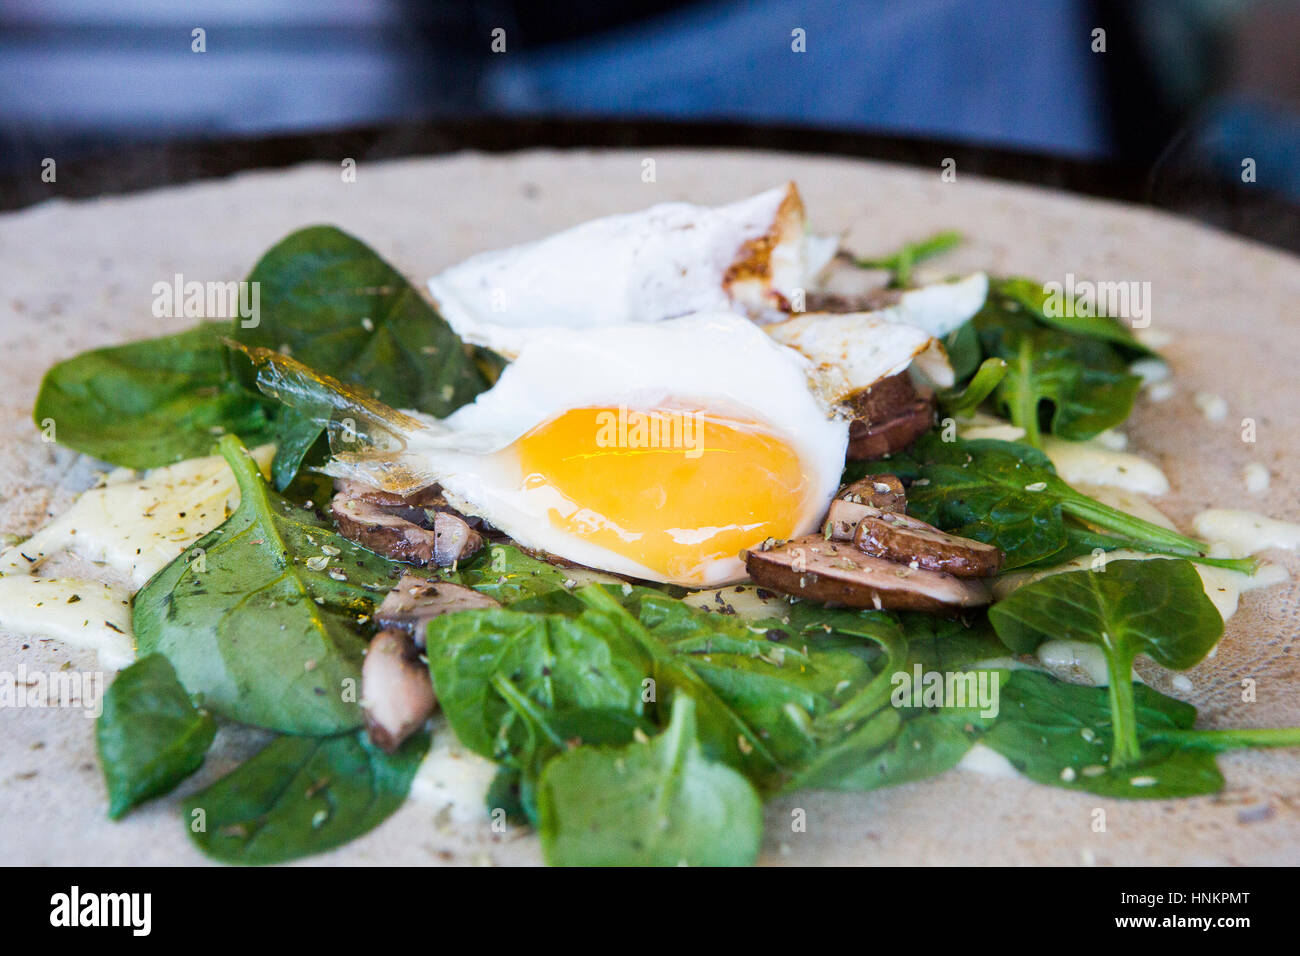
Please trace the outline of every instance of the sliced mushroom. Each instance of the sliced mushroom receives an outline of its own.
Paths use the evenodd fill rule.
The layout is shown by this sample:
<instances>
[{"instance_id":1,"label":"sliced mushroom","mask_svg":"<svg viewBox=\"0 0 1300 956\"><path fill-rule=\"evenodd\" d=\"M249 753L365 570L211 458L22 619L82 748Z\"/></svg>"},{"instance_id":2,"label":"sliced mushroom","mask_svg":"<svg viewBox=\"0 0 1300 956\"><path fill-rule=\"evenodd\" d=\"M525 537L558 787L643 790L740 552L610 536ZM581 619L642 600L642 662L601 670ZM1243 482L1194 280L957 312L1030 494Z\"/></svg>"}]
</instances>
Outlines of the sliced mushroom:
<instances>
[{"instance_id":1,"label":"sliced mushroom","mask_svg":"<svg viewBox=\"0 0 1300 956\"><path fill-rule=\"evenodd\" d=\"M370 740L386 752L392 753L431 716L436 701L427 665L422 661L410 636L399 630L387 629L379 632L371 641L362 666L362 708Z\"/></svg>"},{"instance_id":2,"label":"sliced mushroom","mask_svg":"<svg viewBox=\"0 0 1300 956\"><path fill-rule=\"evenodd\" d=\"M428 622L441 615L465 609L495 607L500 606L496 600L467 587L449 582L433 581L412 575L403 575L396 586L388 593L375 612L376 623L382 628L401 630L412 635L416 645L423 648Z\"/></svg>"},{"instance_id":3,"label":"sliced mushroom","mask_svg":"<svg viewBox=\"0 0 1300 956\"><path fill-rule=\"evenodd\" d=\"M985 543L946 533L918 519L895 513L877 511L863 517L859 522L853 536L854 545L867 554L933 571L943 572L962 578L990 577L998 572L1004 558L1002 550Z\"/></svg>"},{"instance_id":4,"label":"sliced mushroom","mask_svg":"<svg viewBox=\"0 0 1300 956\"><path fill-rule=\"evenodd\" d=\"M985 605L992 601L991 591L983 581L956 577L944 573L911 567L864 553L854 546L827 540L819 534L796 539L770 549L749 551L746 562L749 575L757 584L783 593L824 603L850 607L901 610L940 611Z\"/></svg>"},{"instance_id":5,"label":"sliced mushroom","mask_svg":"<svg viewBox=\"0 0 1300 956\"><path fill-rule=\"evenodd\" d=\"M447 503L438 485L431 485L411 495L402 496L356 480L339 478L335 480L335 488L337 492L352 498L357 498L382 507L403 507L418 509L446 507Z\"/></svg>"},{"instance_id":6,"label":"sliced mushroom","mask_svg":"<svg viewBox=\"0 0 1300 956\"><path fill-rule=\"evenodd\" d=\"M851 417L847 456L848 460L873 460L904 449L928 430L933 423L933 407L931 402L917 393L907 373L903 372L883 379L847 400L843 406Z\"/></svg>"},{"instance_id":7,"label":"sliced mushroom","mask_svg":"<svg viewBox=\"0 0 1300 956\"><path fill-rule=\"evenodd\" d=\"M928 400L919 398L900 410L895 416L881 422L868 422L864 420L855 420L850 424L849 443L846 455L847 460L876 460L905 449L930 429L934 420L933 406Z\"/></svg>"},{"instance_id":8,"label":"sliced mushroom","mask_svg":"<svg viewBox=\"0 0 1300 956\"><path fill-rule=\"evenodd\" d=\"M900 480L894 475L882 474L870 476L845 487L831 504L825 525L825 535L836 540L852 541L858 523L864 518L879 512L906 513L906 494Z\"/></svg>"},{"instance_id":9,"label":"sliced mushroom","mask_svg":"<svg viewBox=\"0 0 1300 956\"><path fill-rule=\"evenodd\" d=\"M379 505L364 497L356 497L340 492L332 499L331 510L341 533L370 550L394 559L423 565L428 564L446 566L469 557L482 547L483 539L461 516L449 511L438 511L431 515L425 510L404 505L393 507Z\"/></svg>"}]
</instances>

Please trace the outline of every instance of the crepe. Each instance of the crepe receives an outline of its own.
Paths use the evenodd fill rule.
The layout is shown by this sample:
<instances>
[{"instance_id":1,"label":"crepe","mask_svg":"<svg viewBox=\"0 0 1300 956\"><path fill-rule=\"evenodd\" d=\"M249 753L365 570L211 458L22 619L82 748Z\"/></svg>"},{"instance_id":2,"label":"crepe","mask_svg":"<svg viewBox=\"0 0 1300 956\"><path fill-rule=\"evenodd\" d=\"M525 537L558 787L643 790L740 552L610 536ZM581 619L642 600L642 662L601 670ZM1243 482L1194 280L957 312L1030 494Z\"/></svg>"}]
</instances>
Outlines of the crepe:
<instances>
[{"instance_id":1,"label":"crepe","mask_svg":"<svg viewBox=\"0 0 1300 956\"><path fill-rule=\"evenodd\" d=\"M874 255L936 231L958 228L970 241L923 272L954 275L979 270L1065 282L1066 276L1151 282L1153 331L1168 334L1175 393L1161 403L1142 399L1127 428L1133 449L1153 457L1171 478L1172 490L1159 503L1186 531L1195 512L1212 505L1247 508L1295 521L1300 487L1296 376L1300 259L1149 210L977 179L851 160L755 153L658 150L658 183L641 182L642 152L479 154L360 165L355 183L343 183L333 162L119 197L47 204L0 217L4 294L0 298L0 344L6 357L0 394L0 532L28 535L91 483L97 464L43 440L29 418L41 375L51 364L85 349L177 331L194 320L153 318L151 286L181 273L188 280L239 280L275 241L304 224L331 222L365 240L415 283L475 253L537 238L587 219L676 199L716 205L795 179L818 234L843 234L847 248ZM867 794L800 793L769 804L763 862L810 864L1300 864L1300 750L1235 753L1219 758L1229 786L1217 796L1173 801L1117 801L1040 786L1026 780L958 770L928 781ZM186 864L204 861L186 838L178 811L182 797L236 766L265 736L223 729L202 771L175 792L112 824L94 748L94 722L75 710L0 708L0 838L11 864ZM1278 553L1292 581L1245 595L1216 656L1186 674L1192 689L1172 687L1168 673L1144 671L1154 687L1197 704L1206 727L1293 726L1300 723L1300 560ZM540 863L539 845L523 828L496 834L472 806L450 811L431 796L412 800L373 833L307 863L336 864ZM96 669L92 653L0 634L0 670ZM1273 476L1266 493L1248 494L1240 472L1248 462L1263 462ZM1228 417L1209 422L1193 399L1209 392L1227 401ZM1241 441L1241 418L1257 421L1257 442ZM1257 680L1257 702L1241 701L1241 680ZM794 809L806 811L806 833L791 829ZM1094 830L1097 808L1105 811L1105 832Z\"/></svg>"}]
</instances>

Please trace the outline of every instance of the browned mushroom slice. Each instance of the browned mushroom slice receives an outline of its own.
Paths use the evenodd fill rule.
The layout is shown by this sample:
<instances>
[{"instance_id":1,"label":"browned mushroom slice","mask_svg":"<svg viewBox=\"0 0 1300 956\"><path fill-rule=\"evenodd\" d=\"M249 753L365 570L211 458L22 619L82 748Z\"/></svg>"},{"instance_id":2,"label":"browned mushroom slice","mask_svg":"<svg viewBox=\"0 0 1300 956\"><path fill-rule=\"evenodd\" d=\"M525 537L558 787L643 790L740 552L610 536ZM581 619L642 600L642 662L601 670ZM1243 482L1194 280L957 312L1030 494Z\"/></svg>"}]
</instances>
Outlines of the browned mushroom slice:
<instances>
[{"instance_id":1,"label":"browned mushroom slice","mask_svg":"<svg viewBox=\"0 0 1300 956\"><path fill-rule=\"evenodd\" d=\"M424 527L416 521L430 517L423 509L391 508L381 506L361 497L351 497L341 492L332 499L331 510L341 533L370 550L394 559L419 564L450 565L475 553L482 547L483 539L462 518L452 512L440 511L432 515L431 527Z\"/></svg>"},{"instance_id":2,"label":"browned mushroom slice","mask_svg":"<svg viewBox=\"0 0 1300 956\"><path fill-rule=\"evenodd\" d=\"M896 411L893 417L877 422L856 419L850 423L849 443L846 455L847 460L874 460L905 449L930 429L934 420L933 406L927 399L919 398Z\"/></svg>"},{"instance_id":3,"label":"browned mushroom slice","mask_svg":"<svg viewBox=\"0 0 1300 956\"><path fill-rule=\"evenodd\" d=\"M902 409L920 397L915 388L908 372L904 371L881 379L870 386L848 397L842 404L853 418L869 422L879 422L894 417Z\"/></svg>"},{"instance_id":4,"label":"browned mushroom slice","mask_svg":"<svg viewBox=\"0 0 1300 956\"><path fill-rule=\"evenodd\" d=\"M756 583L775 591L824 603L850 607L901 610L938 611L986 605L992 601L991 591L983 581L956 577L944 573L911 567L864 553L854 546L827 540L818 534L796 539L768 550L749 551L746 562L749 575Z\"/></svg>"},{"instance_id":5,"label":"browned mushroom slice","mask_svg":"<svg viewBox=\"0 0 1300 956\"><path fill-rule=\"evenodd\" d=\"M381 630L371 641L362 666L362 708L369 737L374 744L389 753L393 752L431 716L434 706L435 698L427 665L421 659L411 637L401 630Z\"/></svg>"},{"instance_id":6,"label":"browned mushroom slice","mask_svg":"<svg viewBox=\"0 0 1300 956\"><path fill-rule=\"evenodd\" d=\"M858 524L864 518L882 512L904 513L906 508L906 494L900 481L895 475L881 474L862 479L843 488L830 506L824 528L825 536L837 540L852 541Z\"/></svg>"},{"instance_id":7,"label":"browned mushroom slice","mask_svg":"<svg viewBox=\"0 0 1300 956\"><path fill-rule=\"evenodd\" d=\"M933 423L933 407L929 400L918 395L906 371L883 379L845 401L844 408L851 416L847 456L848 460L871 460L902 450L927 431Z\"/></svg>"},{"instance_id":8,"label":"browned mushroom slice","mask_svg":"<svg viewBox=\"0 0 1300 956\"><path fill-rule=\"evenodd\" d=\"M411 634L417 646L424 647L427 622L441 615L471 608L499 607L499 602L470 588L449 582L433 581L412 575L404 575L375 611L375 621L381 628L402 630Z\"/></svg>"},{"instance_id":9,"label":"browned mushroom slice","mask_svg":"<svg viewBox=\"0 0 1300 956\"><path fill-rule=\"evenodd\" d=\"M915 518L883 511L864 516L857 525L853 538L854 544L863 552L897 562L965 578L982 578L996 574L1005 556L998 548L978 541L949 534Z\"/></svg>"}]
</instances>

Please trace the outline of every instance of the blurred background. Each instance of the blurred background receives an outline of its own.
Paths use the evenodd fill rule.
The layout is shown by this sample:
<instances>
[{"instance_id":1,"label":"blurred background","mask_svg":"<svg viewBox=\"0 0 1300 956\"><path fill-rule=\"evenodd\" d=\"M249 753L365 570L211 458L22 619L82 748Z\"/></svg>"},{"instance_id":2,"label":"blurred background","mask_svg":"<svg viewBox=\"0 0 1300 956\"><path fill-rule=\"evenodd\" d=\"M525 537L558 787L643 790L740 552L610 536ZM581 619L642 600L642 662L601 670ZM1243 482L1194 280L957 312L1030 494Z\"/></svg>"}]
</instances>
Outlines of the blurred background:
<instances>
[{"instance_id":1,"label":"blurred background","mask_svg":"<svg viewBox=\"0 0 1300 956\"><path fill-rule=\"evenodd\" d=\"M1240 184L1249 158L1258 189L1300 200L1300 4L1286 0L477 0L0 0L0 174L13 183L38 177L43 157L72 159L139 144L200 139L230 144L245 138L419 121L497 117L664 119L850 131L1002 148L1140 169L1156 202L1178 195L1190 178Z\"/></svg>"}]
</instances>

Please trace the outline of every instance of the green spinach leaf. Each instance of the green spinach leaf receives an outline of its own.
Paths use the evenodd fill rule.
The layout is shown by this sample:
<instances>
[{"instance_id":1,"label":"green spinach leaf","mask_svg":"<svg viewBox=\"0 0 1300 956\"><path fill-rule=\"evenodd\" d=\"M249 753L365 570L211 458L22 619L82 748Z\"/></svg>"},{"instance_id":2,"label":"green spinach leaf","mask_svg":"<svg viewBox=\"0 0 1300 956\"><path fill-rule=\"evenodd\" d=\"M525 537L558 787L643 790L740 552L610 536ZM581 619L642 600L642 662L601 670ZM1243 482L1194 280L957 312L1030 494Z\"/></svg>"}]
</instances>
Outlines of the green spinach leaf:
<instances>
[{"instance_id":1,"label":"green spinach leaf","mask_svg":"<svg viewBox=\"0 0 1300 956\"><path fill-rule=\"evenodd\" d=\"M1215 645L1223 633L1223 620L1204 592L1202 581L1190 562L1174 559L1142 561L1124 560L1108 562L1104 571L1080 571L1051 575L1022 587L992 607L988 615L1001 640L1017 653L1030 653L1043 641L1055 638L1098 644L1107 658L1114 739L1111 767L1119 767L1138 761L1141 752L1132 689L1132 664L1138 653L1145 653L1167 668L1186 669L1198 663Z\"/></svg>"},{"instance_id":2,"label":"green spinach leaf","mask_svg":"<svg viewBox=\"0 0 1300 956\"><path fill-rule=\"evenodd\" d=\"M229 373L229 353L220 340L230 326L221 322L209 322L177 334L86 352L57 364L45 374L35 405L34 420L43 429L47 420L54 423L54 437L61 444L116 465L142 469L171 464L182 459L209 455L221 432L235 433L251 444L264 443L272 433L267 400L242 388Z\"/></svg>"},{"instance_id":3,"label":"green spinach leaf","mask_svg":"<svg viewBox=\"0 0 1300 956\"><path fill-rule=\"evenodd\" d=\"M248 281L260 283L261 321L255 328L233 328L233 337L246 346L285 350L308 367L364 389L392 408L414 408L442 418L489 386L473 357L441 317L398 272L365 244L333 226L316 226L294 232L268 251L253 269ZM276 488L285 488L323 432L320 422L301 410L285 407L276 416L275 433L279 447L273 469Z\"/></svg>"},{"instance_id":4,"label":"green spinach leaf","mask_svg":"<svg viewBox=\"0 0 1300 956\"><path fill-rule=\"evenodd\" d=\"M134 599L133 626L141 653L162 653L172 662L183 685L213 711L227 718L287 733L325 735L357 728L363 719L357 702L361 661L369 636L362 623L392 584L398 566L344 538L316 516L274 495L238 439L227 435L218 447L234 472L240 491L240 505L227 521L154 576Z\"/></svg>"},{"instance_id":5,"label":"green spinach leaf","mask_svg":"<svg viewBox=\"0 0 1300 956\"><path fill-rule=\"evenodd\" d=\"M641 646L617 623L595 610L577 616L524 612L501 608L448 614L431 621L425 643L433 684L442 709L461 743L482 756L515 766L527 764L526 756L536 751L536 734L544 732L552 711L617 710L637 717L645 712L644 682L650 673L650 661Z\"/></svg>"},{"instance_id":6,"label":"green spinach leaf","mask_svg":"<svg viewBox=\"0 0 1300 956\"><path fill-rule=\"evenodd\" d=\"M1051 329L1036 329L1018 332L1004 345L995 346L1007 364L1007 372L994 391L998 406L1015 425L1025 430L1027 443L1039 447L1043 429L1065 440L1084 441L1127 420L1141 385L1141 378L1127 371L1127 366L1106 345L1086 340L1075 341Z\"/></svg>"},{"instance_id":7,"label":"green spinach leaf","mask_svg":"<svg viewBox=\"0 0 1300 956\"><path fill-rule=\"evenodd\" d=\"M1099 313L1096 308L1074 308L1071 315L1055 315L1048 307L1049 294L1042 283L1022 277L1012 277L992 280L990 292L1003 300L1012 302L1026 310L1037 320L1047 326L1065 332L1109 343L1119 348L1122 354L1130 358L1159 357L1156 352L1143 344L1135 337L1129 327L1114 317Z\"/></svg>"},{"instance_id":8,"label":"green spinach leaf","mask_svg":"<svg viewBox=\"0 0 1300 956\"><path fill-rule=\"evenodd\" d=\"M1189 733L1196 716L1195 708L1124 678L1131 704L1132 729L1142 745L1138 757L1117 764L1112 755L1116 735L1112 699L1105 688L1069 684L1034 671L1014 671L1001 691L1001 711L995 725L981 736L981 742L1005 756L1023 775L1043 784L1112 797L1143 799L1182 797L1218 792L1225 783L1211 752L1177 745L1162 735Z\"/></svg>"},{"instance_id":9,"label":"green spinach leaf","mask_svg":"<svg viewBox=\"0 0 1300 956\"><path fill-rule=\"evenodd\" d=\"M554 865L748 865L756 860L761 843L763 818L759 798L745 778L729 767L708 760L696 739L695 704L688 696L676 698L668 726L656 739L616 749L584 747L559 755L546 764L539 786L539 831L547 861Z\"/></svg>"},{"instance_id":10,"label":"green spinach leaf","mask_svg":"<svg viewBox=\"0 0 1300 956\"><path fill-rule=\"evenodd\" d=\"M155 653L141 658L118 674L105 695L103 711L96 724L97 746L109 796L109 816L116 820L136 805L168 792L200 767L216 733L215 720L206 712L194 706L167 659Z\"/></svg>"},{"instance_id":11,"label":"green spinach leaf","mask_svg":"<svg viewBox=\"0 0 1300 956\"><path fill-rule=\"evenodd\" d=\"M374 828L401 806L430 741L427 731L410 738L391 756L371 744L365 732L324 737L280 736L231 773L185 801L185 820L192 840L210 857L229 863L272 864L316 854L344 844Z\"/></svg>"},{"instance_id":12,"label":"green spinach leaf","mask_svg":"<svg viewBox=\"0 0 1300 956\"><path fill-rule=\"evenodd\" d=\"M1073 540L1065 517L1077 519L1109 533L1109 548L1127 547L1140 551L1192 558L1197 561L1249 571L1255 566L1251 560L1208 558L1206 544L1114 509L1077 491L1060 479L1045 453L1024 444L988 439L946 441L935 431L921 437L906 454L869 464L866 470L895 473L908 483L908 512L949 532L997 545L1006 555L1004 571L1023 567L1062 552Z\"/></svg>"}]
</instances>

